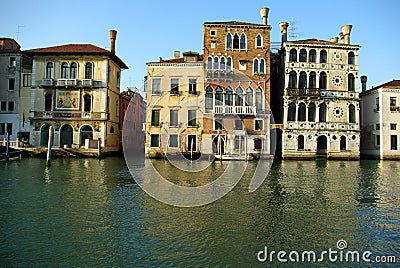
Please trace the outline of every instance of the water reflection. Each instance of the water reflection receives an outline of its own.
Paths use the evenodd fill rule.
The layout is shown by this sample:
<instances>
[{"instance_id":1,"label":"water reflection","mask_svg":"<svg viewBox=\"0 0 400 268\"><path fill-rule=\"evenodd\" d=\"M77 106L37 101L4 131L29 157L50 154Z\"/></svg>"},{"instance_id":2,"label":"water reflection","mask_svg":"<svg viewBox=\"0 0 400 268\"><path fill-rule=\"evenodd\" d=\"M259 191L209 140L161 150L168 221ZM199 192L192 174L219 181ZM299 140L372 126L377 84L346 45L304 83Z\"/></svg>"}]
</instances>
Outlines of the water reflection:
<instances>
[{"instance_id":1,"label":"water reflection","mask_svg":"<svg viewBox=\"0 0 400 268\"><path fill-rule=\"evenodd\" d=\"M179 208L163 204L148 196L134 181L122 158L100 159L53 159L51 168L45 168L45 161L40 159L25 159L19 162L0 165L0 257L3 266L208 266L259 266L255 254L266 245L272 250L325 250L330 247L334 248L338 239L346 239L350 250L370 250L377 254L399 255L398 241L400 241L400 183L398 179L400 162L392 161L275 161L263 184L254 193L249 193L248 188L257 163L249 163L242 178L233 190L221 199L209 205L193 208ZM152 163L159 170L166 173L174 182L190 186L211 181L225 170L226 163L216 163L196 176L173 168L166 161L156 161ZM145 176L146 163L140 161L133 167L135 176ZM323 263L322 265L334 267L338 264Z\"/></svg>"}]
</instances>

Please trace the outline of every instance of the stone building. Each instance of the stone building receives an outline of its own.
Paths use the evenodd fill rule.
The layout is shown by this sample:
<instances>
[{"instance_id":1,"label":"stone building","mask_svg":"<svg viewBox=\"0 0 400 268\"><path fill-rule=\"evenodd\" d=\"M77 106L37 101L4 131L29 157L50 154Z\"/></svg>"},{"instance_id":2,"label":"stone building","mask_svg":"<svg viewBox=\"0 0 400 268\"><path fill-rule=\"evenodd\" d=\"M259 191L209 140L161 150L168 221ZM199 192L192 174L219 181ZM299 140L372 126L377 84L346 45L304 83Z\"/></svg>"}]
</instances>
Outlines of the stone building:
<instances>
[{"instance_id":1,"label":"stone building","mask_svg":"<svg viewBox=\"0 0 400 268\"><path fill-rule=\"evenodd\" d=\"M399 141L400 134L399 130L400 126L400 80L393 80L376 87L366 90L366 77L362 77L363 89L360 94L361 118L362 125L361 126L361 155L364 157L382 159L400 159L400 152Z\"/></svg>"},{"instance_id":2,"label":"stone building","mask_svg":"<svg viewBox=\"0 0 400 268\"><path fill-rule=\"evenodd\" d=\"M343 26L340 34L341 40L336 37L328 41L314 39L287 41L287 31L288 23L284 22L280 24L282 34L282 46L278 58L273 67L273 73L276 78L274 82L272 99L275 104L281 104L274 107L274 112L278 122L283 123L282 144L282 158L314 158L319 154L328 158L350 158L355 159L359 158L360 143L359 114L359 97L357 80L358 76L358 53L360 46L350 43L350 37L351 25Z\"/></svg>"},{"instance_id":3,"label":"stone building","mask_svg":"<svg viewBox=\"0 0 400 268\"><path fill-rule=\"evenodd\" d=\"M146 156L151 157L158 157L167 154L175 155L180 154L198 154L201 149L201 144L203 124L202 114L204 103L204 83L203 56L196 52L184 52L182 58L179 51L175 51L173 59L165 60L161 59L157 62L150 62L146 64L148 69L145 93L146 102L145 149Z\"/></svg>"},{"instance_id":4,"label":"stone building","mask_svg":"<svg viewBox=\"0 0 400 268\"><path fill-rule=\"evenodd\" d=\"M28 50L24 52L33 58L31 105L30 115L31 131L30 143L36 147L46 146L50 127L54 127L54 147L66 147L97 148L97 140L101 139L103 151L117 151L119 147L119 99L121 75L121 70L129 68L115 53L116 31L110 30L110 51L91 44L72 44Z\"/></svg>"},{"instance_id":5,"label":"stone building","mask_svg":"<svg viewBox=\"0 0 400 268\"><path fill-rule=\"evenodd\" d=\"M204 47L205 83L203 141L202 153L209 154L223 155L227 154L242 155L251 153L259 155L263 152L270 154L270 125L271 115L269 106L270 94L270 36L271 26L267 24L268 8L261 8L260 13L263 23L254 23L234 21L222 22L206 22L203 25Z\"/></svg>"}]
</instances>

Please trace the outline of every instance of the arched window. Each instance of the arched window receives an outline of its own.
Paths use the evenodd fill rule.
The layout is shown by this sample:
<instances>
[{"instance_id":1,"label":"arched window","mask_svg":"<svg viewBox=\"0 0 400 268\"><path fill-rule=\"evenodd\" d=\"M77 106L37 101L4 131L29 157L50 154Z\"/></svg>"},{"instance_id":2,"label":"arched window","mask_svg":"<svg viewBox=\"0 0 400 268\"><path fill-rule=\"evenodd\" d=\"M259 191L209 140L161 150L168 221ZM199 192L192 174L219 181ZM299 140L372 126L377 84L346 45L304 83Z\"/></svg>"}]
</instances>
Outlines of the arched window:
<instances>
[{"instance_id":1,"label":"arched window","mask_svg":"<svg viewBox=\"0 0 400 268\"><path fill-rule=\"evenodd\" d=\"M53 64L52 62L48 62L46 65L46 76L44 76L48 79L53 78Z\"/></svg>"},{"instance_id":2,"label":"arched window","mask_svg":"<svg viewBox=\"0 0 400 268\"><path fill-rule=\"evenodd\" d=\"M259 72L259 61L258 59L254 59L253 64L253 73L255 74Z\"/></svg>"},{"instance_id":3,"label":"arched window","mask_svg":"<svg viewBox=\"0 0 400 268\"><path fill-rule=\"evenodd\" d=\"M298 121L306 121L306 107L304 103L300 103L298 107Z\"/></svg>"},{"instance_id":4,"label":"arched window","mask_svg":"<svg viewBox=\"0 0 400 268\"><path fill-rule=\"evenodd\" d=\"M354 75L350 73L348 76L348 91L355 91L355 80Z\"/></svg>"},{"instance_id":5,"label":"arched window","mask_svg":"<svg viewBox=\"0 0 400 268\"><path fill-rule=\"evenodd\" d=\"M261 88L259 87L257 87L256 92L256 107L257 111L259 111L263 110L263 92Z\"/></svg>"},{"instance_id":6,"label":"arched window","mask_svg":"<svg viewBox=\"0 0 400 268\"><path fill-rule=\"evenodd\" d=\"M77 77L77 63L73 62L72 62L70 66L70 78L72 79L76 79Z\"/></svg>"},{"instance_id":7,"label":"arched window","mask_svg":"<svg viewBox=\"0 0 400 268\"><path fill-rule=\"evenodd\" d=\"M354 65L355 63L355 57L354 52L349 52L348 55L348 64Z\"/></svg>"},{"instance_id":8,"label":"arched window","mask_svg":"<svg viewBox=\"0 0 400 268\"><path fill-rule=\"evenodd\" d=\"M93 77L93 64L89 62L88 61L85 65L85 79L92 79Z\"/></svg>"},{"instance_id":9,"label":"arched window","mask_svg":"<svg viewBox=\"0 0 400 268\"><path fill-rule=\"evenodd\" d=\"M311 122L315 122L316 107L314 103L310 103L308 107L308 121Z\"/></svg>"},{"instance_id":10,"label":"arched window","mask_svg":"<svg viewBox=\"0 0 400 268\"><path fill-rule=\"evenodd\" d=\"M327 63L327 54L326 50L321 50L320 55L320 63Z\"/></svg>"},{"instance_id":11,"label":"arched window","mask_svg":"<svg viewBox=\"0 0 400 268\"><path fill-rule=\"evenodd\" d=\"M115 113L118 118L119 114L119 101L117 98L115 108L115 110L116 108Z\"/></svg>"},{"instance_id":12,"label":"arched window","mask_svg":"<svg viewBox=\"0 0 400 268\"><path fill-rule=\"evenodd\" d=\"M322 89L326 89L327 87L327 76L325 72L321 72L320 74L319 81L319 88Z\"/></svg>"},{"instance_id":13,"label":"arched window","mask_svg":"<svg viewBox=\"0 0 400 268\"><path fill-rule=\"evenodd\" d=\"M228 86L226 89L225 94L225 105L230 106L234 105L233 104L233 93L232 89Z\"/></svg>"},{"instance_id":14,"label":"arched window","mask_svg":"<svg viewBox=\"0 0 400 268\"><path fill-rule=\"evenodd\" d=\"M110 134L114 134L114 127L112 125L110 128Z\"/></svg>"},{"instance_id":15,"label":"arched window","mask_svg":"<svg viewBox=\"0 0 400 268\"><path fill-rule=\"evenodd\" d=\"M233 49L239 49L239 35L236 33L235 32L233 39Z\"/></svg>"},{"instance_id":16,"label":"arched window","mask_svg":"<svg viewBox=\"0 0 400 268\"><path fill-rule=\"evenodd\" d=\"M218 57L214 57L214 61L213 68L214 70L218 70L219 66L219 61Z\"/></svg>"},{"instance_id":17,"label":"arched window","mask_svg":"<svg viewBox=\"0 0 400 268\"><path fill-rule=\"evenodd\" d=\"M291 49L290 52L289 58L289 62L297 62L297 50L295 49Z\"/></svg>"},{"instance_id":18,"label":"arched window","mask_svg":"<svg viewBox=\"0 0 400 268\"><path fill-rule=\"evenodd\" d=\"M262 59L260 59L260 65L259 72L263 74L265 73L265 61L262 57Z\"/></svg>"},{"instance_id":19,"label":"arched window","mask_svg":"<svg viewBox=\"0 0 400 268\"><path fill-rule=\"evenodd\" d=\"M52 104L53 98L51 94L45 94L45 106L44 104L45 108L44 106L45 109L43 110L48 111L52 111Z\"/></svg>"},{"instance_id":20,"label":"arched window","mask_svg":"<svg viewBox=\"0 0 400 268\"><path fill-rule=\"evenodd\" d=\"M91 110L91 95L87 94L85 94L83 98L84 100L84 112L90 112Z\"/></svg>"},{"instance_id":21,"label":"arched window","mask_svg":"<svg viewBox=\"0 0 400 268\"><path fill-rule=\"evenodd\" d=\"M212 57L208 57L207 60L207 68L208 70L212 70Z\"/></svg>"},{"instance_id":22,"label":"arched window","mask_svg":"<svg viewBox=\"0 0 400 268\"><path fill-rule=\"evenodd\" d=\"M298 150L304 150L304 144L305 146L304 141L304 137L303 135L299 135L298 138Z\"/></svg>"},{"instance_id":23,"label":"arched window","mask_svg":"<svg viewBox=\"0 0 400 268\"><path fill-rule=\"evenodd\" d=\"M211 87L209 86L208 85L206 89L205 100L205 109L212 109L213 107L213 91Z\"/></svg>"},{"instance_id":24,"label":"arched window","mask_svg":"<svg viewBox=\"0 0 400 268\"><path fill-rule=\"evenodd\" d=\"M326 122L326 105L325 103L321 103L319 107L319 122Z\"/></svg>"},{"instance_id":25,"label":"arched window","mask_svg":"<svg viewBox=\"0 0 400 268\"><path fill-rule=\"evenodd\" d=\"M309 52L309 62L311 62L315 63L316 61L316 53L315 49L311 49Z\"/></svg>"},{"instance_id":26,"label":"arched window","mask_svg":"<svg viewBox=\"0 0 400 268\"><path fill-rule=\"evenodd\" d=\"M309 78L309 88L311 89L315 89L316 87L316 74L313 70L311 73L310 71Z\"/></svg>"},{"instance_id":27,"label":"arched window","mask_svg":"<svg viewBox=\"0 0 400 268\"><path fill-rule=\"evenodd\" d=\"M295 121L296 115L296 107L295 103L291 102L288 107L288 114L287 121Z\"/></svg>"},{"instance_id":28,"label":"arched window","mask_svg":"<svg viewBox=\"0 0 400 268\"><path fill-rule=\"evenodd\" d=\"M242 32L240 39L240 49L246 49L247 45L247 39L245 34L243 33Z\"/></svg>"},{"instance_id":29,"label":"arched window","mask_svg":"<svg viewBox=\"0 0 400 268\"><path fill-rule=\"evenodd\" d=\"M226 66L225 59L225 57L221 57L220 62L220 68L221 70L225 70Z\"/></svg>"},{"instance_id":30,"label":"arched window","mask_svg":"<svg viewBox=\"0 0 400 268\"><path fill-rule=\"evenodd\" d=\"M245 99L246 103L246 106L253 106L253 91L249 86L246 90L246 95Z\"/></svg>"},{"instance_id":31,"label":"arched window","mask_svg":"<svg viewBox=\"0 0 400 268\"><path fill-rule=\"evenodd\" d=\"M356 115L355 106L352 104L350 104L349 107L349 123L356 123Z\"/></svg>"},{"instance_id":32,"label":"arched window","mask_svg":"<svg viewBox=\"0 0 400 268\"><path fill-rule=\"evenodd\" d=\"M346 138L345 136L341 136L340 139L340 149L341 151L346 150L347 145L346 147L346 145L347 141L346 143Z\"/></svg>"},{"instance_id":33,"label":"arched window","mask_svg":"<svg viewBox=\"0 0 400 268\"><path fill-rule=\"evenodd\" d=\"M307 77L306 72L302 71L301 73L300 71L299 82L299 89L303 89L307 88Z\"/></svg>"},{"instance_id":34,"label":"arched window","mask_svg":"<svg viewBox=\"0 0 400 268\"><path fill-rule=\"evenodd\" d=\"M229 57L227 59L227 64L226 68L227 70L231 70L232 68L232 59L233 58Z\"/></svg>"},{"instance_id":35,"label":"arched window","mask_svg":"<svg viewBox=\"0 0 400 268\"><path fill-rule=\"evenodd\" d=\"M219 85L216 89L215 94L215 104L216 106L220 106L223 105L223 94L222 94L223 92L220 86Z\"/></svg>"},{"instance_id":36,"label":"arched window","mask_svg":"<svg viewBox=\"0 0 400 268\"><path fill-rule=\"evenodd\" d=\"M235 106L243 106L243 91L241 87L240 86L236 89L235 100Z\"/></svg>"},{"instance_id":37,"label":"arched window","mask_svg":"<svg viewBox=\"0 0 400 268\"><path fill-rule=\"evenodd\" d=\"M306 49L301 49L300 51L299 58L299 62L306 62L307 60L307 53Z\"/></svg>"},{"instance_id":38,"label":"arched window","mask_svg":"<svg viewBox=\"0 0 400 268\"><path fill-rule=\"evenodd\" d=\"M231 33L228 33L226 37L226 49L232 49L232 37Z\"/></svg>"},{"instance_id":39,"label":"arched window","mask_svg":"<svg viewBox=\"0 0 400 268\"><path fill-rule=\"evenodd\" d=\"M289 87L290 89L294 89L297 88L297 73L295 71L291 71L289 75Z\"/></svg>"},{"instance_id":40,"label":"arched window","mask_svg":"<svg viewBox=\"0 0 400 268\"><path fill-rule=\"evenodd\" d=\"M67 62L63 62L61 65L61 73L60 77L63 78L69 78L67 77L68 73L68 64Z\"/></svg>"},{"instance_id":41,"label":"arched window","mask_svg":"<svg viewBox=\"0 0 400 268\"><path fill-rule=\"evenodd\" d=\"M263 39L261 34L258 34L256 38L256 48L261 48L263 47L262 43L263 45Z\"/></svg>"}]
</instances>

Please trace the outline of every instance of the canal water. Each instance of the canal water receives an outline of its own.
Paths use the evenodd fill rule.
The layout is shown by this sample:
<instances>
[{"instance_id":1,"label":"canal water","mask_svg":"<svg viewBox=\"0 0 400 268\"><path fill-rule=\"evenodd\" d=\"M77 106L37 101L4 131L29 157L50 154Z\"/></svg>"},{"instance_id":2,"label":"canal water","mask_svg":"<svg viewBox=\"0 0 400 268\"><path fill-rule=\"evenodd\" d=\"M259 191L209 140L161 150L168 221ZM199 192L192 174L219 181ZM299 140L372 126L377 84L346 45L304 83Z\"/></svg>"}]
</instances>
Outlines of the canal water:
<instances>
[{"instance_id":1,"label":"canal water","mask_svg":"<svg viewBox=\"0 0 400 268\"><path fill-rule=\"evenodd\" d=\"M224 197L208 205L192 208L182 208L166 205L148 196L135 182L127 168L123 158L112 157L103 159L53 159L51 168L45 168L45 159L30 159L0 164L0 267L123 267L230 266L234 267L275 266L282 264L276 257L261 263L256 256L263 258L266 246L268 251L302 252L309 251L321 252L329 249L338 250L338 240L348 245L341 249L362 252L371 251L374 256L396 256L400 262L400 161L280 161L274 163L265 181L255 192L249 193L248 187L257 162L250 162L241 180L235 188ZM212 172L200 172L193 176L171 169L170 163L156 159L152 164L160 170L169 170L177 181L211 181L213 174L220 174L227 164L218 162L211 165ZM354 263L332 262L325 258L317 265L327 267L348 266L354 267ZM146 160L137 164L135 176L141 176L141 172L150 162ZM309 267L316 264L288 262L289 267ZM380 267L377 263L360 263L360 267Z\"/></svg>"}]
</instances>

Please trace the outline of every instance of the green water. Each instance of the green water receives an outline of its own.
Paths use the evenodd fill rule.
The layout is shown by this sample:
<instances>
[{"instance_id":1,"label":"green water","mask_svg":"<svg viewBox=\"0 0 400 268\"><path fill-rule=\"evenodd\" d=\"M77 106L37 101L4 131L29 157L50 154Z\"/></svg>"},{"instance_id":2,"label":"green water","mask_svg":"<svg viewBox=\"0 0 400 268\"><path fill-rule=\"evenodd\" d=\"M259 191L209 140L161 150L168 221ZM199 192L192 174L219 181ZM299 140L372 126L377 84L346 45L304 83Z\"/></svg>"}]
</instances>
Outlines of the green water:
<instances>
[{"instance_id":1,"label":"green water","mask_svg":"<svg viewBox=\"0 0 400 268\"><path fill-rule=\"evenodd\" d=\"M30 159L0 164L0 267L125 267L228 266L244 267L285 265L289 267L309 267L314 265L329 267L345 266L378 267L377 263L349 263L324 261L320 263L281 263L276 260L262 263L257 260L257 253L267 246L269 250L298 251L336 249L336 242L341 239L347 240L348 250L371 251L375 255L397 255L398 266L400 259L400 161L339 161L325 162L303 161L288 161L276 162L261 187L251 194L247 190L256 162L250 163L241 181L231 192L221 199L209 205L193 208L179 208L163 204L150 197L137 185L126 167L124 158L112 158L101 159L53 159L51 168L45 168L45 159ZM210 181L212 174L217 174L224 169L226 164L216 163L210 167L214 171L197 173L195 177L201 181ZM178 173L174 177L184 180L185 176L178 171L171 171L169 163L158 160L152 163L159 169ZM149 162L137 164L134 176L139 176ZM391 266L383 263L382 267Z\"/></svg>"}]
</instances>

